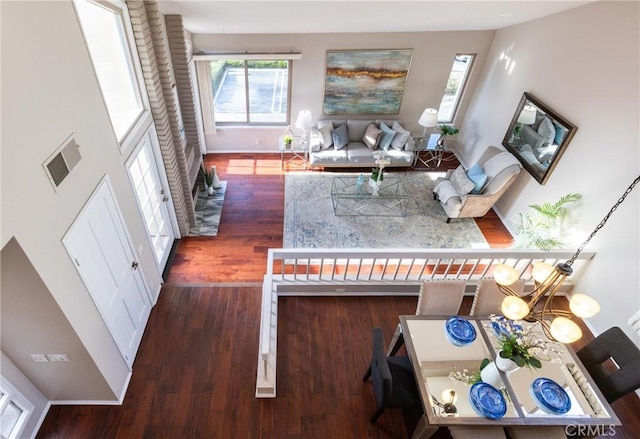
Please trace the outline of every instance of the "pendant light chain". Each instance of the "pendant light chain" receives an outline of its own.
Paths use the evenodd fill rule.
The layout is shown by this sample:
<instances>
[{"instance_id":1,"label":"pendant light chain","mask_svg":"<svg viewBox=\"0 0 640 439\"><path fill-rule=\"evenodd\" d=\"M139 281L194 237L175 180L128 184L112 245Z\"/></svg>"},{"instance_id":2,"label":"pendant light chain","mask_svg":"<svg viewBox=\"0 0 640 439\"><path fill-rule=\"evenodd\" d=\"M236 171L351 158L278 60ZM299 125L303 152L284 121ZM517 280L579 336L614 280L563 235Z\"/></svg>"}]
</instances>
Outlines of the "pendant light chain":
<instances>
[{"instance_id":1,"label":"pendant light chain","mask_svg":"<svg viewBox=\"0 0 640 439\"><path fill-rule=\"evenodd\" d=\"M581 252L590 241L596 234L606 223L609 218L612 214L625 199L634 188L640 181L640 176L638 176L631 184L624 193L610 210L607 214L596 227L586 240L579 246L577 250L573 255L566 263L567 266L571 266Z\"/></svg>"}]
</instances>

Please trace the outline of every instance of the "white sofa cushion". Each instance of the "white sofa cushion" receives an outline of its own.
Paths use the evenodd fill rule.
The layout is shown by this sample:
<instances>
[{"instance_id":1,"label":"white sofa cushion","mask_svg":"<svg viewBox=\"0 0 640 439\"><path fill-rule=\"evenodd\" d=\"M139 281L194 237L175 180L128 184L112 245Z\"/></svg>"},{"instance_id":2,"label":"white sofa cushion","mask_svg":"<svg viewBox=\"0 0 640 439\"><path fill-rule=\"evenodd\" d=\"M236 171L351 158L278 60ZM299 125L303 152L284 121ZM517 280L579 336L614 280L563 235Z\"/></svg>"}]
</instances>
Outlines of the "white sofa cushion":
<instances>
[{"instance_id":1,"label":"white sofa cushion","mask_svg":"<svg viewBox=\"0 0 640 439\"><path fill-rule=\"evenodd\" d=\"M403 149L410 135L410 132L404 129L399 122L395 121L391 127L396 133L391 143L391 147L395 149L399 150Z\"/></svg>"}]
</instances>

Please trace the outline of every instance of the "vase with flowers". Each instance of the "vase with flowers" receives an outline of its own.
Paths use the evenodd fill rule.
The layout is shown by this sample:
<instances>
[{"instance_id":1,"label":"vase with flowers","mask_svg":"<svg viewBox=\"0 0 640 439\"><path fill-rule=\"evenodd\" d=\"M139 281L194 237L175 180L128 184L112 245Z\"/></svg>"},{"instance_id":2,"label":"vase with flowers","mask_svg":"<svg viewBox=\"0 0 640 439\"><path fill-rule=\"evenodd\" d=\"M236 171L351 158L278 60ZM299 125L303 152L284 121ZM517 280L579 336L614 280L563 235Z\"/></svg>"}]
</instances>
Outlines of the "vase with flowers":
<instances>
[{"instance_id":1,"label":"vase with flowers","mask_svg":"<svg viewBox=\"0 0 640 439\"><path fill-rule=\"evenodd\" d=\"M508 374L524 367L537 370L543 366L541 360L553 360L554 355L559 357L559 351L555 343L548 340L541 331L536 330L536 325L528 325L524 327L520 324L503 316L490 315L490 325L498 345L496 360L484 368L481 372L482 380L491 384L498 388L502 382L498 370Z\"/></svg>"},{"instance_id":2,"label":"vase with flowers","mask_svg":"<svg viewBox=\"0 0 640 439\"><path fill-rule=\"evenodd\" d=\"M384 168L391 163L390 161L383 151L376 151L372 154L375 161L376 167L372 168L372 173L369 182L373 189L373 196L378 195L378 191L380 187L380 185L384 178Z\"/></svg>"}]
</instances>

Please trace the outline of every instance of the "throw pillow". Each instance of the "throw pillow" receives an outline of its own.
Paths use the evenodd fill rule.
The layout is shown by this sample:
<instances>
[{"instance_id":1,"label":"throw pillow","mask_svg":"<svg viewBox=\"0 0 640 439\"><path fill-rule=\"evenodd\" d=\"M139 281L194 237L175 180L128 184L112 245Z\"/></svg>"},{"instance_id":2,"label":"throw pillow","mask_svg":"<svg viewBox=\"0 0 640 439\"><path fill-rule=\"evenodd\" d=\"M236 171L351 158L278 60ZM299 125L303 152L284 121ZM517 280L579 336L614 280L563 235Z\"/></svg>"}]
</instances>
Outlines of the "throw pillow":
<instances>
[{"instance_id":1,"label":"throw pillow","mask_svg":"<svg viewBox=\"0 0 640 439\"><path fill-rule=\"evenodd\" d=\"M395 121L391 127L396 133L391 143L391 147L398 150L402 150L410 136L410 132L404 129L399 122Z\"/></svg>"},{"instance_id":2,"label":"throw pillow","mask_svg":"<svg viewBox=\"0 0 640 439\"><path fill-rule=\"evenodd\" d=\"M530 145L523 145L519 151L521 156L532 166L538 171L545 172L546 168L539 162L534 153Z\"/></svg>"},{"instance_id":3,"label":"throw pillow","mask_svg":"<svg viewBox=\"0 0 640 439\"><path fill-rule=\"evenodd\" d=\"M468 177L462 165L459 165L450 176L450 180L452 184L458 193L461 197L468 194L474 189L475 185Z\"/></svg>"},{"instance_id":4,"label":"throw pillow","mask_svg":"<svg viewBox=\"0 0 640 439\"><path fill-rule=\"evenodd\" d=\"M367 146L371 150L375 150L376 146L377 147L381 132L372 122L367 128L362 139L362 140Z\"/></svg>"},{"instance_id":5,"label":"throw pillow","mask_svg":"<svg viewBox=\"0 0 640 439\"><path fill-rule=\"evenodd\" d=\"M554 142L556 145L560 145L564 139L565 136L567 132L566 128L558 124L554 121L553 123L556 133L554 138Z\"/></svg>"},{"instance_id":6,"label":"throw pillow","mask_svg":"<svg viewBox=\"0 0 640 439\"><path fill-rule=\"evenodd\" d=\"M545 116L541 122L537 130L538 134L544 138L543 145L549 144L554 142L556 131L550 119Z\"/></svg>"},{"instance_id":7,"label":"throw pillow","mask_svg":"<svg viewBox=\"0 0 640 439\"><path fill-rule=\"evenodd\" d=\"M396 134L396 132L390 128L382 121L380 124L380 129L382 132L378 145L382 149L386 151L388 150L394 137Z\"/></svg>"},{"instance_id":8,"label":"throw pillow","mask_svg":"<svg viewBox=\"0 0 640 439\"><path fill-rule=\"evenodd\" d=\"M348 144L348 135L347 128L346 124L343 124L333 130L332 135L333 143L335 150L340 150Z\"/></svg>"},{"instance_id":9,"label":"throw pillow","mask_svg":"<svg viewBox=\"0 0 640 439\"><path fill-rule=\"evenodd\" d=\"M481 165L477 162L472 168L467 171L467 177L473 182L475 186L471 192L473 194L480 194L488 180L488 176L484 172Z\"/></svg>"},{"instance_id":10,"label":"throw pillow","mask_svg":"<svg viewBox=\"0 0 640 439\"><path fill-rule=\"evenodd\" d=\"M318 131L320 138L320 145L321 149L325 149L333 146L333 135L332 137L333 129L333 122L329 122L324 125L319 127Z\"/></svg>"}]
</instances>

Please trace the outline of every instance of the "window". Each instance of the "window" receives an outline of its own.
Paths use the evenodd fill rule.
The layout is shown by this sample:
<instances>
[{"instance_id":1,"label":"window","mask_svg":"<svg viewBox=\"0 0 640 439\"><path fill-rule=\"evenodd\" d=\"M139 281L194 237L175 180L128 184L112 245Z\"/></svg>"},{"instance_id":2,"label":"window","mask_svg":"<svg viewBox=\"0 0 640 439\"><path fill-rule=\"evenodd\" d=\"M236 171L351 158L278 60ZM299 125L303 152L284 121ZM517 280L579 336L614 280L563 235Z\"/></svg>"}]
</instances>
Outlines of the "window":
<instances>
[{"instance_id":1,"label":"window","mask_svg":"<svg viewBox=\"0 0 640 439\"><path fill-rule=\"evenodd\" d=\"M122 144L124 139L140 119L145 109L143 104L142 97L140 76L134 64L132 40L128 36L127 29L126 6L119 3L95 0L75 0L75 4L85 38L111 122L118 141Z\"/></svg>"},{"instance_id":2,"label":"window","mask_svg":"<svg viewBox=\"0 0 640 439\"><path fill-rule=\"evenodd\" d=\"M452 123L456 115L459 103L464 90L475 55L471 54L457 54L454 59L453 65L451 71L438 112L438 123Z\"/></svg>"},{"instance_id":3,"label":"window","mask_svg":"<svg viewBox=\"0 0 640 439\"><path fill-rule=\"evenodd\" d=\"M216 124L224 125L237 124L286 124L288 119L290 64L289 60L215 60L210 62L212 83L214 115Z\"/></svg>"},{"instance_id":4,"label":"window","mask_svg":"<svg viewBox=\"0 0 640 439\"><path fill-rule=\"evenodd\" d=\"M0 438L5 439L14 439L19 438L34 407L20 392L3 378L0 384Z\"/></svg>"}]
</instances>

